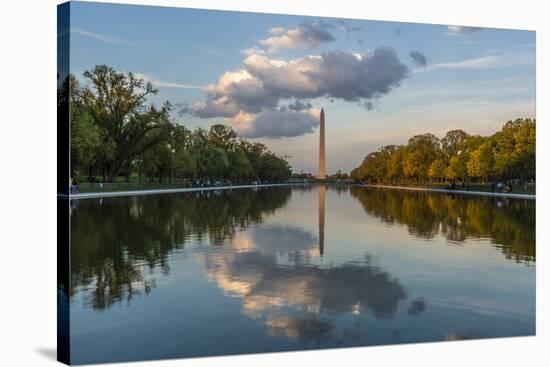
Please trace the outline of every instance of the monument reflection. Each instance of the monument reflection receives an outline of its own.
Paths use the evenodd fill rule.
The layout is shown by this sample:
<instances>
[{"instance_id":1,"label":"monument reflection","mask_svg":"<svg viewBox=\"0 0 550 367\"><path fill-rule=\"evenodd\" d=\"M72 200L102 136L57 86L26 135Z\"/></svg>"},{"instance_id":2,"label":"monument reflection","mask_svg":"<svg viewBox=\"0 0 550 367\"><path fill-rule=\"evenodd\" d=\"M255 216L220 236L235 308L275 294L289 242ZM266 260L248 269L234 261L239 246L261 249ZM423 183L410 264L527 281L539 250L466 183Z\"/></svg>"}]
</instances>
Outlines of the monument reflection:
<instances>
[{"instance_id":1,"label":"monument reflection","mask_svg":"<svg viewBox=\"0 0 550 367\"><path fill-rule=\"evenodd\" d=\"M319 237L319 252L322 257L324 253L324 244L325 222L325 213L326 191L326 185L321 185L318 189L318 219L319 229L318 233Z\"/></svg>"}]
</instances>

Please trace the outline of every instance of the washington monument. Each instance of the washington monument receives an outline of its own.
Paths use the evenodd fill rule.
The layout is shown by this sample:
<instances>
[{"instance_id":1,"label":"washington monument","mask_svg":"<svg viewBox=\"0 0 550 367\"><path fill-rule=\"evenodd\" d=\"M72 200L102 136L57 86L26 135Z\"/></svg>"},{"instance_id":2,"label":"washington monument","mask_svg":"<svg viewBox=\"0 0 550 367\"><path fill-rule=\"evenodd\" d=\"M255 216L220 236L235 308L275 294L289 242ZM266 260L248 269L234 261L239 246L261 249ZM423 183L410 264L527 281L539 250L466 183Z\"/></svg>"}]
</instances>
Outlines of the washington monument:
<instances>
[{"instance_id":1,"label":"washington monument","mask_svg":"<svg viewBox=\"0 0 550 367\"><path fill-rule=\"evenodd\" d=\"M319 160L319 164L318 179L326 179L326 172L325 149L325 117L324 110L322 107L320 114L320 130Z\"/></svg>"}]
</instances>

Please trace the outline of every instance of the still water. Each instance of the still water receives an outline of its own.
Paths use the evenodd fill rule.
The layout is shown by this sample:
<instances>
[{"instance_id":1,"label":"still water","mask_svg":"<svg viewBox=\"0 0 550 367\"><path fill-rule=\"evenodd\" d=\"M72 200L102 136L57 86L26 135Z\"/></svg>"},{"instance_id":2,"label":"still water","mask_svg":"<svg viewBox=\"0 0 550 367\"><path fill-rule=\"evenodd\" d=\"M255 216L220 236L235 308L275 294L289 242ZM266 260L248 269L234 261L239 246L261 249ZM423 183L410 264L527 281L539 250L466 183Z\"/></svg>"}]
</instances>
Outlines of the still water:
<instances>
[{"instance_id":1,"label":"still water","mask_svg":"<svg viewBox=\"0 0 550 367\"><path fill-rule=\"evenodd\" d=\"M80 200L72 203L71 220L72 232L70 302L71 358L73 363L88 363L391 344L528 335L535 334L535 201L426 193L356 187L312 186L251 189Z\"/></svg>"}]
</instances>

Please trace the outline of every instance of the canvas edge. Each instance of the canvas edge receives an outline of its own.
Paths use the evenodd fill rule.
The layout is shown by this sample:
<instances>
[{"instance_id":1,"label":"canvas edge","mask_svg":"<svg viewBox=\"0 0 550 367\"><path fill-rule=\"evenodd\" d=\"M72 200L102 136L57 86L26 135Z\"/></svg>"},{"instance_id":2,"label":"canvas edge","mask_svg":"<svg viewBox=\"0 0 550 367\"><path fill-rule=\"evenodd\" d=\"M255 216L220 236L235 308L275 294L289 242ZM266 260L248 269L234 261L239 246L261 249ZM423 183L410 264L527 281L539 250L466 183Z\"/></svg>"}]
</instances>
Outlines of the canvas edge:
<instances>
[{"instance_id":1,"label":"canvas edge","mask_svg":"<svg viewBox=\"0 0 550 367\"><path fill-rule=\"evenodd\" d=\"M57 360L70 366L70 226L69 202L67 198L69 190L68 180L70 169L70 155L69 94L69 83L67 82L70 71L70 1L57 5L57 145L57 282Z\"/></svg>"}]
</instances>

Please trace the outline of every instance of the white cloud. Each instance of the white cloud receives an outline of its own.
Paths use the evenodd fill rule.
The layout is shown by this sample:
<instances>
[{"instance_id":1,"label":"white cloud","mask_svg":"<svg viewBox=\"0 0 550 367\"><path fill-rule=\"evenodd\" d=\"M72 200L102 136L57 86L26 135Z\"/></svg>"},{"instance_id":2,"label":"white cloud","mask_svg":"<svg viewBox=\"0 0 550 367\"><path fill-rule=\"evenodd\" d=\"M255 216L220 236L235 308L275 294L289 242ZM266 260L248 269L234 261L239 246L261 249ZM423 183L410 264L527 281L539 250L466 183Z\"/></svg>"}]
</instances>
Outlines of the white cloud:
<instances>
[{"instance_id":1,"label":"white cloud","mask_svg":"<svg viewBox=\"0 0 550 367\"><path fill-rule=\"evenodd\" d=\"M500 54L496 55L491 55L451 62L447 62L432 64L423 69L417 69L413 72L423 72L446 69L463 70L486 69L505 67L513 66L534 64L535 60L534 55L528 54Z\"/></svg>"},{"instance_id":2,"label":"white cloud","mask_svg":"<svg viewBox=\"0 0 550 367\"><path fill-rule=\"evenodd\" d=\"M398 86L400 81L407 76L408 70L400 61L395 50L388 48L380 48L372 52L368 52L362 55L340 51L335 51L323 54L321 56L311 55L288 61L270 58L263 55L249 55L244 61L244 69L223 73L217 84L206 86L208 97L202 106L195 111L199 117L214 117L216 113L226 117L231 113L235 115L240 111L251 113L258 113L264 109L275 109L282 99L307 99L326 97L358 102L370 99L378 98Z\"/></svg>"},{"instance_id":3,"label":"white cloud","mask_svg":"<svg viewBox=\"0 0 550 367\"><path fill-rule=\"evenodd\" d=\"M103 42L115 44L120 45L131 45L134 43L129 41L119 38L98 33L88 31L76 28L71 28L71 33L73 33L77 34L98 40Z\"/></svg>"},{"instance_id":4,"label":"white cloud","mask_svg":"<svg viewBox=\"0 0 550 367\"><path fill-rule=\"evenodd\" d=\"M468 26L464 26L450 25L447 28L449 36L450 35L465 35L470 34L481 31L483 29L479 27Z\"/></svg>"},{"instance_id":5,"label":"white cloud","mask_svg":"<svg viewBox=\"0 0 550 367\"><path fill-rule=\"evenodd\" d=\"M161 80L151 77L147 75L138 73L134 73L135 76L139 78L143 79L152 83L154 87L174 88L187 89L200 89L203 87L199 86L186 84L177 83L166 81Z\"/></svg>"},{"instance_id":6,"label":"white cloud","mask_svg":"<svg viewBox=\"0 0 550 367\"><path fill-rule=\"evenodd\" d=\"M250 138L265 137L270 138L293 137L299 136L313 132L314 128L319 125L319 110L315 109L310 109L304 112L286 110L267 110L257 114L250 114L245 112L241 112L227 122L234 128L238 135L245 138Z\"/></svg>"},{"instance_id":7,"label":"white cloud","mask_svg":"<svg viewBox=\"0 0 550 367\"><path fill-rule=\"evenodd\" d=\"M328 23L318 22L314 23L305 21L294 28L290 29L285 29L281 27L278 27L270 29L272 36L258 41L262 45L268 47L268 51L271 53L275 52L282 48L291 49L301 48L310 49L316 48L318 46L322 43L334 41L335 39L328 29L332 26Z\"/></svg>"},{"instance_id":8,"label":"white cloud","mask_svg":"<svg viewBox=\"0 0 550 367\"><path fill-rule=\"evenodd\" d=\"M267 52L265 50L261 49L256 46L255 46L241 50L242 51L240 52L246 56L255 55L255 54L260 55L265 55Z\"/></svg>"},{"instance_id":9,"label":"white cloud","mask_svg":"<svg viewBox=\"0 0 550 367\"><path fill-rule=\"evenodd\" d=\"M273 59L264 55L252 54L246 57L242 69L227 72L221 75L217 84L206 86L207 97L205 101L196 105L192 113L202 118L225 117L242 134L249 137L270 136L268 137L296 136L310 132L317 123L317 118L311 119L312 104L308 101L320 97L355 102L367 107L372 106L372 100L379 98L399 86L401 80L408 76L408 68L399 59L395 50L391 48L380 48L363 54L335 51L317 55L308 55L301 58L290 60Z\"/></svg>"},{"instance_id":10,"label":"white cloud","mask_svg":"<svg viewBox=\"0 0 550 367\"><path fill-rule=\"evenodd\" d=\"M281 34L285 32L285 29L282 27L276 27L272 28L268 31L272 34Z\"/></svg>"},{"instance_id":11,"label":"white cloud","mask_svg":"<svg viewBox=\"0 0 550 367\"><path fill-rule=\"evenodd\" d=\"M362 30L362 27L349 25L349 24L344 21L345 20L338 19L337 22L339 24L339 28L343 31L349 34L350 33Z\"/></svg>"},{"instance_id":12,"label":"white cloud","mask_svg":"<svg viewBox=\"0 0 550 367\"><path fill-rule=\"evenodd\" d=\"M468 59L455 62L446 62L442 63L434 64L426 68L426 70L451 69L479 69L492 68L496 67L500 65L502 61L502 57L498 55L490 55L476 58Z\"/></svg>"}]
</instances>

